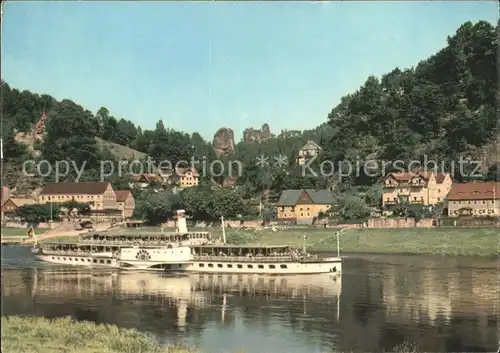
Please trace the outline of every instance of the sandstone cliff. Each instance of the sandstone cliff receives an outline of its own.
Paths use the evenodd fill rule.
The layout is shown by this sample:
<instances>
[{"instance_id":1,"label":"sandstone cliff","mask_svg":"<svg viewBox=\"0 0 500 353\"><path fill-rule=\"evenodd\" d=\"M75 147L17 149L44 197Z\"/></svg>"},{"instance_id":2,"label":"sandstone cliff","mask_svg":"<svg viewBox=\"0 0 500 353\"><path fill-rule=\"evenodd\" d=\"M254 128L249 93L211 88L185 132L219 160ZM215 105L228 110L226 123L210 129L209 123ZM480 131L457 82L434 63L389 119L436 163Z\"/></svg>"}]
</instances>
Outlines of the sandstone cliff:
<instances>
[{"instance_id":1,"label":"sandstone cliff","mask_svg":"<svg viewBox=\"0 0 500 353\"><path fill-rule=\"evenodd\" d=\"M259 130L252 128L248 128L244 130L243 135L243 139L245 143L255 142L260 143L269 139L272 137L269 126L268 124L264 124L260 130Z\"/></svg>"},{"instance_id":2,"label":"sandstone cliff","mask_svg":"<svg viewBox=\"0 0 500 353\"><path fill-rule=\"evenodd\" d=\"M234 136L234 131L229 128L220 128L215 134L213 140L213 147L217 157L227 156L233 153L235 149Z\"/></svg>"}]
</instances>

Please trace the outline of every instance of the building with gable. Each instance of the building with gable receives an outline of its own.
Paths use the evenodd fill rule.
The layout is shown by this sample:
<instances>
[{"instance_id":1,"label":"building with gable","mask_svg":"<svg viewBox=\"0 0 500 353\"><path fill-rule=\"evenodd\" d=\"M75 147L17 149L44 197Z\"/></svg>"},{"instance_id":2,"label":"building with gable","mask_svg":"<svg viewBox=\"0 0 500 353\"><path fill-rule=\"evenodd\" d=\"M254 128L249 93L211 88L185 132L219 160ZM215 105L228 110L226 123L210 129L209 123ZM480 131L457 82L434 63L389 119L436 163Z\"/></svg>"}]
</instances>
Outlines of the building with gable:
<instances>
[{"instance_id":1,"label":"building with gable","mask_svg":"<svg viewBox=\"0 0 500 353\"><path fill-rule=\"evenodd\" d=\"M331 207L335 200L331 191L326 189L315 190L311 189L303 189L301 190L284 190L281 195L277 205L277 216L278 220L296 221L298 223L312 223L313 219L318 216L320 212L326 212Z\"/></svg>"}]
</instances>

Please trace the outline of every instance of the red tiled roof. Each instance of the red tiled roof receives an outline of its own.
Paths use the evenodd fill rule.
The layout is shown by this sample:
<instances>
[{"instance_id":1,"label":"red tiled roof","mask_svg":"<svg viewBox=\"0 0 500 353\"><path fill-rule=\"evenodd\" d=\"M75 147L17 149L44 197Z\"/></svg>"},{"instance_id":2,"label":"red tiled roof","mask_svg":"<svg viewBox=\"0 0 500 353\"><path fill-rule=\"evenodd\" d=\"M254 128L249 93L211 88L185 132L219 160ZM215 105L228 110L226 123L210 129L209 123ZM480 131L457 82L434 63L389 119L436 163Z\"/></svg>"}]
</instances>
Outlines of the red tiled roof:
<instances>
[{"instance_id":1,"label":"red tiled roof","mask_svg":"<svg viewBox=\"0 0 500 353\"><path fill-rule=\"evenodd\" d=\"M136 177L136 181L139 181L144 178L147 182L151 182L154 181L158 182L162 182L163 180L160 175L154 174L143 173Z\"/></svg>"},{"instance_id":2,"label":"red tiled roof","mask_svg":"<svg viewBox=\"0 0 500 353\"><path fill-rule=\"evenodd\" d=\"M485 182L483 183L479 182L477 183L453 184L450 192L448 196L448 200L490 200L499 198L500 194L500 182Z\"/></svg>"},{"instance_id":3,"label":"red tiled roof","mask_svg":"<svg viewBox=\"0 0 500 353\"><path fill-rule=\"evenodd\" d=\"M230 186L230 187L234 186L237 182L238 179L234 177L227 177L229 178L224 178L222 185L225 186Z\"/></svg>"},{"instance_id":4,"label":"red tiled roof","mask_svg":"<svg viewBox=\"0 0 500 353\"><path fill-rule=\"evenodd\" d=\"M190 172L194 175L192 176L198 177L199 175L198 171L194 168L176 168L176 172L178 176L183 176Z\"/></svg>"},{"instance_id":5,"label":"red tiled roof","mask_svg":"<svg viewBox=\"0 0 500 353\"><path fill-rule=\"evenodd\" d=\"M40 193L40 195L68 194L81 194L100 195L104 193L107 188L110 184L109 182L66 182L64 183L60 183L48 184L44 187Z\"/></svg>"},{"instance_id":6,"label":"red tiled roof","mask_svg":"<svg viewBox=\"0 0 500 353\"><path fill-rule=\"evenodd\" d=\"M125 202L131 192L129 191L131 190L115 190L115 194L116 196L117 202Z\"/></svg>"},{"instance_id":7,"label":"red tiled roof","mask_svg":"<svg viewBox=\"0 0 500 353\"><path fill-rule=\"evenodd\" d=\"M21 207L25 205L31 205L36 204L36 201L32 199L22 198L10 198L6 200L3 202L2 207L9 201L10 201L17 207Z\"/></svg>"},{"instance_id":8,"label":"red tiled roof","mask_svg":"<svg viewBox=\"0 0 500 353\"><path fill-rule=\"evenodd\" d=\"M5 186L2 186L1 188L0 195L0 199L2 200L7 197L9 196L10 192L9 188Z\"/></svg>"},{"instance_id":9,"label":"red tiled roof","mask_svg":"<svg viewBox=\"0 0 500 353\"><path fill-rule=\"evenodd\" d=\"M397 180L398 181L408 181L415 176L415 174L410 172L399 172L397 173L391 173L387 176L390 177L391 177Z\"/></svg>"},{"instance_id":10,"label":"red tiled roof","mask_svg":"<svg viewBox=\"0 0 500 353\"><path fill-rule=\"evenodd\" d=\"M420 176L421 177L426 181L428 181L432 174L434 174L436 179L436 182L440 184L444 181L447 175L446 173L423 172L396 172L394 173L390 173L387 177L391 176L398 181L408 182L409 181L416 176Z\"/></svg>"}]
</instances>

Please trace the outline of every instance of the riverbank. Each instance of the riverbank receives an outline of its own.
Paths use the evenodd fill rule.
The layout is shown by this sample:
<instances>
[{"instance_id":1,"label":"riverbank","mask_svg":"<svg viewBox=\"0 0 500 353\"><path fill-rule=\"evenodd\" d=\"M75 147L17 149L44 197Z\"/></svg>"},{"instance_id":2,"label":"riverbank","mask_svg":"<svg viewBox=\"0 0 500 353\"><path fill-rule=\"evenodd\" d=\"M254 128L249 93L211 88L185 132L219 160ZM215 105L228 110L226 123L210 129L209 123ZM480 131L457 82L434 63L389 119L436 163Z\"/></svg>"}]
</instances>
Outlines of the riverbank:
<instances>
[{"instance_id":1,"label":"riverbank","mask_svg":"<svg viewBox=\"0 0 500 353\"><path fill-rule=\"evenodd\" d=\"M153 337L133 329L126 329L113 325L96 324L91 322L77 322L68 317L53 319L49 319L42 317L29 317L10 316L1 318L2 352L15 353L198 353L196 349L177 345L165 346L161 345ZM404 342L393 350L398 353L417 353L417 346ZM243 350L239 350L234 353L243 353Z\"/></svg>"},{"instance_id":2,"label":"riverbank","mask_svg":"<svg viewBox=\"0 0 500 353\"><path fill-rule=\"evenodd\" d=\"M162 346L152 337L132 329L125 329L112 325L99 325L89 322L74 322L69 318L49 319L41 317L23 317L11 316L1 318L2 351L10 353L118 353L195 353L194 349L178 346Z\"/></svg>"},{"instance_id":3,"label":"riverbank","mask_svg":"<svg viewBox=\"0 0 500 353\"><path fill-rule=\"evenodd\" d=\"M407 254L423 254L457 256L497 257L500 241L500 228L442 228L418 229L414 228L408 229L369 229L365 228L347 230L341 233L340 238L341 251L351 253ZM229 229L226 233L228 241L239 244L248 244L271 245L286 244L296 247L302 247L305 233L307 235L306 246L311 251L330 251L335 252L337 248L337 242L334 229L293 229L273 232L269 230L255 232Z\"/></svg>"},{"instance_id":4,"label":"riverbank","mask_svg":"<svg viewBox=\"0 0 500 353\"><path fill-rule=\"evenodd\" d=\"M367 228L345 230L340 237L341 251L351 253L401 254L415 255L422 254L456 256L498 257L500 240L500 228L452 228L417 228L371 229ZM316 251L335 252L337 247L335 234L337 230L332 228L318 228L304 227L273 231L269 229L262 230L227 228L226 233L227 242L240 245L250 244L255 245L287 245L295 247L302 247L305 233L307 237L306 245L309 251ZM222 233L220 228L199 229L209 231L214 238L222 238ZM47 239L47 241L63 241L68 242L77 241L77 237L63 237ZM132 230L127 229L113 230L113 232L119 232L136 233L144 230L140 228ZM148 227L147 232L160 232L160 228L154 228ZM165 232L174 230L164 230Z\"/></svg>"}]
</instances>

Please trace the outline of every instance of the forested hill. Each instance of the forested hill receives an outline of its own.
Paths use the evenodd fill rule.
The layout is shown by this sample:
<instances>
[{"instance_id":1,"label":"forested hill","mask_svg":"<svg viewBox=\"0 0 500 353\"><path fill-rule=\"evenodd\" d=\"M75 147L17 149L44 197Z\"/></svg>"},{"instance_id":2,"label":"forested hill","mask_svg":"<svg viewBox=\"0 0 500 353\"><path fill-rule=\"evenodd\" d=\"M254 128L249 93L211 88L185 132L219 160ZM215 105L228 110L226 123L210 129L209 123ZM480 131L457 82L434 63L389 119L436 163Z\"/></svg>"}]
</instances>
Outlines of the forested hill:
<instances>
[{"instance_id":1,"label":"forested hill","mask_svg":"<svg viewBox=\"0 0 500 353\"><path fill-rule=\"evenodd\" d=\"M350 158L354 156L369 157L386 160L407 159L419 159L425 154L430 158L441 160L451 160L464 153L480 156L482 147L489 155L485 164L493 165L496 156L494 147L488 152L487 146L493 147L499 136L497 108L499 100L497 64L498 29L486 22L471 23L467 22L460 27L453 36L449 37L447 46L436 54L411 69L396 69L380 78L370 77L358 91L344 97L339 105L332 110L328 117L328 123L334 128L333 136L328 149L334 159Z\"/></svg>"},{"instance_id":2,"label":"forested hill","mask_svg":"<svg viewBox=\"0 0 500 353\"><path fill-rule=\"evenodd\" d=\"M332 161L373 159L384 160L412 160L426 158L447 162L467 153L483 160L485 168L493 168L498 159L497 147L499 131L496 103L500 101L496 66L498 38L495 27L486 22L468 23L462 25L453 36L449 37L447 46L431 57L418 63L414 68L396 69L380 78L370 77L359 90L342 98L340 104L332 109L325 123L319 127L288 138L273 137L260 143L238 143L231 159L238 159L248 166L255 165L255 157L263 153L269 156L283 154L293 161L299 148L309 139L315 140L325 148L322 157ZM211 159L215 158L211 144L196 133L191 134L166 128L161 120L154 130L143 131L130 121L113 117L105 107L94 114L70 100L57 101L49 95L16 90L2 81L2 108L4 152L9 187L16 181L21 163L29 154L25 146L15 141L15 133L30 131L43 112L48 115L47 132L44 142L35 144L41 158L54 162L59 159L69 159L79 163L87 161L88 179L96 178L91 168L97 168L99 159L109 158L109 151L100 149L95 143L96 137L146 153L156 160L177 160L205 156ZM329 181L320 178L314 180L297 177L291 164L286 168L266 174L248 167L241 181L251 193L267 190L277 191L287 188L323 186ZM349 182L369 184L377 182L377 178L358 179Z\"/></svg>"}]
</instances>

